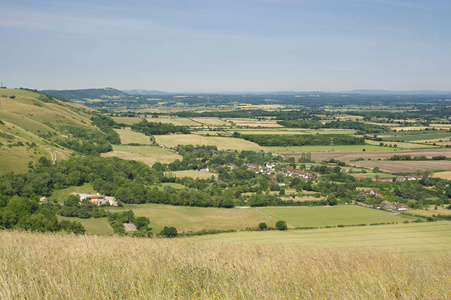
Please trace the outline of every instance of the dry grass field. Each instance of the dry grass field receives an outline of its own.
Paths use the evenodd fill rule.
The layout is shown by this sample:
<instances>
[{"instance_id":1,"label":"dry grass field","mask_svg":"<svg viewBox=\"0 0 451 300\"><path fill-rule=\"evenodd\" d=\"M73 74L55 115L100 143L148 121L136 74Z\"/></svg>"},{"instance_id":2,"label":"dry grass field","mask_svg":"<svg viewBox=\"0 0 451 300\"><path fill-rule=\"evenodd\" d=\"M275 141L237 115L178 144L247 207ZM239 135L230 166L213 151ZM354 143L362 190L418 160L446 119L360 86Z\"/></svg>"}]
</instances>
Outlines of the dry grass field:
<instances>
[{"instance_id":1,"label":"dry grass field","mask_svg":"<svg viewBox=\"0 0 451 300\"><path fill-rule=\"evenodd\" d=\"M451 180L451 171L446 171L442 172L437 172L432 174L432 177L436 177L444 179Z\"/></svg>"},{"instance_id":2,"label":"dry grass field","mask_svg":"<svg viewBox=\"0 0 451 300\"><path fill-rule=\"evenodd\" d=\"M181 145L207 145L216 146L220 150L225 150L229 149L234 150L260 150L263 148L258 145L254 143L241 139L234 138L224 137L202 136L193 134L187 134L185 135L156 135L154 136L157 142L158 143L166 146L167 147L175 147L180 144Z\"/></svg>"},{"instance_id":3,"label":"dry grass field","mask_svg":"<svg viewBox=\"0 0 451 300\"><path fill-rule=\"evenodd\" d=\"M232 125L228 122L227 122L215 117L202 117L204 118L198 117L200 118L193 118L191 119L195 122L197 122L206 126L211 126L215 127L222 126L230 127Z\"/></svg>"},{"instance_id":4,"label":"dry grass field","mask_svg":"<svg viewBox=\"0 0 451 300\"><path fill-rule=\"evenodd\" d=\"M215 173L207 172L192 170L185 170L183 171L176 171L172 173L175 175L175 176L180 178L185 177L190 177L194 179L198 178L201 179L207 179L211 178L211 176L217 177L217 174Z\"/></svg>"},{"instance_id":5,"label":"dry grass field","mask_svg":"<svg viewBox=\"0 0 451 300\"><path fill-rule=\"evenodd\" d=\"M277 124L277 120L265 119L257 120L259 119L254 119L248 118L250 119L244 118L234 118L232 119L226 119L227 123L228 122L230 121L234 123L236 127L268 127L272 128L279 127L284 127L281 125Z\"/></svg>"},{"instance_id":6,"label":"dry grass field","mask_svg":"<svg viewBox=\"0 0 451 300\"><path fill-rule=\"evenodd\" d=\"M0 231L0 299L7 299L449 299L451 295L451 282L450 278L451 256L448 252L423 255L394 251L385 251L353 248L306 246L291 246L289 242L279 246L243 242L239 243L210 242L197 239L148 239L108 236L82 236ZM275 237L286 238L290 232L247 233L248 237L259 235L269 242ZM229 235L214 236L220 238L240 235Z\"/></svg>"},{"instance_id":7,"label":"dry grass field","mask_svg":"<svg viewBox=\"0 0 451 300\"><path fill-rule=\"evenodd\" d=\"M101 154L102 157L117 157L123 159L130 160L134 160L143 162L151 166L157 162L165 163L169 163L177 159L181 159L183 158L179 155L166 149L163 149L157 146L139 146L117 145L113 145L113 151Z\"/></svg>"},{"instance_id":8,"label":"dry grass field","mask_svg":"<svg viewBox=\"0 0 451 300\"><path fill-rule=\"evenodd\" d=\"M157 118L147 118L147 121L151 122L164 123L169 123L173 124L177 126L186 126L197 127L202 126L202 124L194 121L189 118L185 118L166 116L160 116Z\"/></svg>"},{"instance_id":9,"label":"dry grass field","mask_svg":"<svg viewBox=\"0 0 451 300\"><path fill-rule=\"evenodd\" d=\"M425 171L428 170L432 171L443 170L451 170L451 161L377 161L371 160L373 161L363 161L351 162L349 163L358 167L364 167L372 169L375 167L379 167L379 169L385 172L389 172L393 173L400 172L405 172L414 173L419 170Z\"/></svg>"}]
</instances>

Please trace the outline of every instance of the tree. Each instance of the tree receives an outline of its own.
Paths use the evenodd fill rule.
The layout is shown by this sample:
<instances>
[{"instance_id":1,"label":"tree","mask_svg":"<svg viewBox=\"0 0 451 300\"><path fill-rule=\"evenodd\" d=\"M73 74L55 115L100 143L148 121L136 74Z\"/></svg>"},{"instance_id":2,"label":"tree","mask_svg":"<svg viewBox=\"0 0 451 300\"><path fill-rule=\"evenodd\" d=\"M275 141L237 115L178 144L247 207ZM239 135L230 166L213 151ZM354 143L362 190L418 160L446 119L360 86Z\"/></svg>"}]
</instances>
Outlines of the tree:
<instances>
[{"instance_id":1,"label":"tree","mask_svg":"<svg viewBox=\"0 0 451 300\"><path fill-rule=\"evenodd\" d=\"M143 228L147 228L150 223L150 220L146 217L136 217L133 224L136 226L138 230Z\"/></svg>"},{"instance_id":2,"label":"tree","mask_svg":"<svg viewBox=\"0 0 451 300\"><path fill-rule=\"evenodd\" d=\"M162 231L160 231L160 235L164 237L171 238L176 237L178 233L177 234L177 229L174 227L168 227L166 225Z\"/></svg>"},{"instance_id":3,"label":"tree","mask_svg":"<svg viewBox=\"0 0 451 300\"><path fill-rule=\"evenodd\" d=\"M378 166L374 167L373 172L374 173L379 173L380 171L378 167L376 167Z\"/></svg>"},{"instance_id":4,"label":"tree","mask_svg":"<svg viewBox=\"0 0 451 300\"><path fill-rule=\"evenodd\" d=\"M338 205L337 204L337 200L335 195L329 195L327 199L328 202L330 206Z\"/></svg>"},{"instance_id":5,"label":"tree","mask_svg":"<svg viewBox=\"0 0 451 300\"><path fill-rule=\"evenodd\" d=\"M281 220L280 220L276 222L276 229L279 230L287 230L287 225L285 221Z\"/></svg>"},{"instance_id":6,"label":"tree","mask_svg":"<svg viewBox=\"0 0 451 300\"><path fill-rule=\"evenodd\" d=\"M259 224L259 229L262 230L266 230L267 228L267 224L263 222Z\"/></svg>"},{"instance_id":7,"label":"tree","mask_svg":"<svg viewBox=\"0 0 451 300\"><path fill-rule=\"evenodd\" d=\"M366 196L364 192L360 192L356 197L356 201L360 202L364 202L366 200Z\"/></svg>"}]
</instances>

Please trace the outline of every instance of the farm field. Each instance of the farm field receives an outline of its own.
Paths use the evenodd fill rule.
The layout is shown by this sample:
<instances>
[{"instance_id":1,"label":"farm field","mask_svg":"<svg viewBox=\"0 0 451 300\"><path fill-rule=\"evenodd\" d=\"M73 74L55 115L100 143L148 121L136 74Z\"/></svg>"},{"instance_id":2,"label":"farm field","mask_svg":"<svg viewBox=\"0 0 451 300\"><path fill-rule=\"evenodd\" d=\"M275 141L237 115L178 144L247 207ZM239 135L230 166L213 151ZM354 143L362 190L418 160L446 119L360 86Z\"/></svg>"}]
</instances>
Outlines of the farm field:
<instances>
[{"instance_id":1,"label":"farm field","mask_svg":"<svg viewBox=\"0 0 451 300\"><path fill-rule=\"evenodd\" d=\"M141 118L131 117L112 117L113 120L118 123L123 123L128 125L132 125L141 122L142 120Z\"/></svg>"},{"instance_id":2,"label":"farm field","mask_svg":"<svg viewBox=\"0 0 451 300\"><path fill-rule=\"evenodd\" d=\"M193 134L187 134L185 135L156 135L154 136L157 142L158 143L166 146L167 147L175 148L178 144L185 145L191 144L194 145L207 145L216 146L220 150L225 150L229 149L234 150L260 150L263 148L258 145L254 143L240 139L235 138L223 137L201 136Z\"/></svg>"},{"instance_id":3,"label":"farm field","mask_svg":"<svg viewBox=\"0 0 451 300\"><path fill-rule=\"evenodd\" d=\"M405 142L391 142L383 141L384 145L391 145L392 147L396 145L398 149L406 150L415 149L423 149L434 148L438 148L437 146L431 145L420 144L416 141L411 143ZM378 145L382 142L379 141L369 140L364 141L368 144L373 145ZM394 148L390 148L388 149L392 149Z\"/></svg>"},{"instance_id":4,"label":"farm field","mask_svg":"<svg viewBox=\"0 0 451 300\"><path fill-rule=\"evenodd\" d=\"M210 208L186 207L163 205L146 204L144 205L135 205L131 207L136 216L144 216L149 218L153 224L154 233L158 232L165 226L175 226L179 232L186 231L198 231L206 229L219 229L223 230L230 229L240 230L249 227L257 227L259 223L266 222L270 227L275 225L276 219L257 209L251 208L233 208L229 209L221 208ZM126 204L124 208L129 208Z\"/></svg>"},{"instance_id":5,"label":"farm field","mask_svg":"<svg viewBox=\"0 0 451 300\"><path fill-rule=\"evenodd\" d=\"M261 120L249 118L250 119L244 118L227 118L229 119L224 119L228 122L230 121L234 123L236 127L269 127L267 128L284 127L281 125L277 124L277 120L265 119L261 119Z\"/></svg>"},{"instance_id":6,"label":"farm field","mask_svg":"<svg viewBox=\"0 0 451 300\"><path fill-rule=\"evenodd\" d=\"M113 145L113 151L101 154L102 157L117 157L122 159L131 160L135 160L140 161L149 165L150 166L157 162L165 163L169 163L177 159L182 159L181 156L166 149L163 149L157 146L139 146L117 145Z\"/></svg>"},{"instance_id":7,"label":"farm field","mask_svg":"<svg viewBox=\"0 0 451 300\"><path fill-rule=\"evenodd\" d=\"M364 152L337 152L339 151L331 152L316 153L313 151L311 151L312 160L317 161L335 159L343 161L347 161L354 160L359 158L368 159L386 159L395 155L411 155L412 157L417 156L425 156L429 158L433 156L437 156L442 155L447 156L451 156L451 149L447 148L443 149L439 148L435 148L433 149L412 150L394 151L382 151L372 152L368 151ZM281 151L278 153L284 157L294 157L297 161L301 156L301 152L310 152L309 151L302 151L298 151L298 153L284 153Z\"/></svg>"},{"instance_id":8,"label":"farm field","mask_svg":"<svg viewBox=\"0 0 451 300\"><path fill-rule=\"evenodd\" d=\"M166 116L160 116L157 118L147 118L147 121L151 122L162 123L169 123L173 124L177 126L182 126L197 127L202 126L202 124L193 120L189 118L185 118Z\"/></svg>"},{"instance_id":9,"label":"farm field","mask_svg":"<svg viewBox=\"0 0 451 300\"><path fill-rule=\"evenodd\" d=\"M443 228L449 233L450 227L440 223L424 224L403 228L399 226L382 226L375 228L377 233L357 231L364 228L349 228L321 232L338 234L311 239L310 234L317 235L322 231L253 232L182 239L146 239L110 236L78 236L50 233L0 232L0 260L4 262L0 267L1 281L0 298L11 299L21 298L30 299L100 299L110 295L115 298L126 299L358 299L447 299L450 295L451 285L449 274L451 258L449 252L421 254L398 252L398 249L433 251L443 248L443 242L450 242L443 233ZM390 252L365 248L342 248L353 244L357 247L377 246L395 250ZM311 246L322 243L327 246L327 240L336 247ZM35 274L50 274L47 281ZM413 243L411 236L419 236L419 244Z\"/></svg>"},{"instance_id":10,"label":"farm field","mask_svg":"<svg viewBox=\"0 0 451 300\"><path fill-rule=\"evenodd\" d=\"M358 167L364 167L372 169L377 166L381 171L395 173L399 172L414 173L419 170L425 171L427 170L431 171L446 170L451 170L451 161L389 161L363 161L351 162L349 163Z\"/></svg>"},{"instance_id":11,"label":"farm field","mask_svg":"<svg viewBox=\"0 0 451 300\"><path fill-rule=\"evenodd\" d=\"M445 171L443 172L438 172L434 173L430 176L435 177L436 177L444 179L451 180L451 171Z\"/></svg>"},{"instance_id":12,"label":"farm field","mask_svg":"<svg viewBox=\"0 0 451 300\"><path fill-rule=\"evenodd\" d=\"M121 143L122 144L128 144L132 143L143 144L151 144L150 137L142 133L133 131L129 129L115 129L116 132L120 135Z\"/></svg>"},{"instance_id":13,"label":"farm field","mask_svg":"<svg viewBox=\"0 0 451 300\"><path fill-rule=\"evenodd\" d=\"M198 117L200 118L191 118L193 121L204 125L207 126L211 126L215 127L222 126L230 127L231 125L230 123L215 117L202 117L204 118Z\"/></svg>"},{"instance_id":14,"label":"farm field","mask_svg":"<svg viewBox=\"0 0 451 300\"><path fill-rule=\"evenodd\" d=\"M54 191L49 198L51 198L56 199L59 203L63 203L71 193L87 193L94 194L96 193L94 189L90 183L86 183L81 186L73 186L63 189Z\"/></svg>"},{"instance_id":15,"label":"farm field","mask_svg":"<svg viewBox=\"0 0 451 300\"><path fill-rule=\"evenodd\" d=\"M190 177L194 179L198 178L201 179L207 179L211 178L211 176L217 177L217 175L216 173L200 171L192 170L186 170L182 171L174 171L173 173L175 176L180 178L185 177Z\"/></svg>"},{"instance_id":16,"label":"farm field","mask_svg":"<svg viewBox=\"0 0 451 300\"><path fill-rule=\"evenodd\" d=\"M400 141L404 142L409 141L423 140L436 139L447 138L451 137L451 132L447 131L440 131L436 132L424 132L417 134L411 134L399 135L395 136L383 137L383 140L392 141Z\"/></svg>"},{"instance_id":17,"label":"farm field","mask_svg":"<svg viewBox=\"0 0 451 300\"><path fill-rule=\"evenodd\" d=\"M312 160L313 158L313 153L337 153L347 152L360 153L364 154L367 152L394 152L393 148L379 146L373 145L336 145L332 148L335 149L331 152L331 146L324 146L291 146L285 147L281 146L271 147L263 147L264 151L271 152L281 154L282 156L286 154L293 154L294 157L297 154L300 158L301 152L312 152ZM365 149L365 151L362 150Z\"/></svg>"},{"instance_id":18,"label":"farm field","mask_svg":"<svg viewBox=\"0 0 451 300\"><path fill-rule=\"evenodd\" d=\"M436 210L435 205L431 205L426 208L428 209L423 209L409 210L404 213L410 214L421 215L427 217L431 217L434 215L451 215L451 209L448 209L448 204L443 206L445 207L439 206L438 205Z\"/></svg>"},{"instance_id":19,"label":"farm field","mask_svg":"<svg viewBox=\"0 0 451 300\"><path fill-rule=\"evenodd\" d=\"M291 134L345 134L352 135L357 131L350 129L315 129L293 128L278 128L256 129L233 129L228 129L231 133L236 131L242 134L266 134L270 135Z\"/></svg>"},{"instance_id":20,"label":"farm field","mask_svg":"<svg viewBox=\"0 0 451 300\"><path fill-rule=\"evenodd\" d=\"M261 208L261 210L276 219L286 221L288 225L295 227L319 227L343 225L352 225L363 224L397 222L401 223L407 220L412 220L412 218L385 212L354 205L341 205L330 207L326 206L316 207L269 207Z\"/></svg>"},{"instance_id":21,"label":"farm field","mask_svg":"<svg viewBox=\"0 0 451 300\"><path fill-rule=\"evenodd\" d=\"M357 248L401 251L417 253L434 253L441 252L451 254L451 222L441 221L439 222L431 222L403 224L398 224L337 228L329 228L305 230L290 230L283 232L272 231L262 232L242 232L229 234L211 235L195 237L191 240L200 241L232 242L241 243L248 243L280 245L290 245L314 247L334 247Z\"/></svg>"},{"instance_id":22,"label":"farm field","mask_svg":"<svg viewBox=\"0 0 451 300\"><path fill-rule=\"evenodd\" d=\"M113 229L109 224L107 218L99 218L95 219L93 218L87 219L83 219L70 217L66 217L58 216L58 219L61 220L76 221L81 223L85 229L87 233L94 234L102 235L111 234L113 233Z\"/></svg>"}]
</instances>

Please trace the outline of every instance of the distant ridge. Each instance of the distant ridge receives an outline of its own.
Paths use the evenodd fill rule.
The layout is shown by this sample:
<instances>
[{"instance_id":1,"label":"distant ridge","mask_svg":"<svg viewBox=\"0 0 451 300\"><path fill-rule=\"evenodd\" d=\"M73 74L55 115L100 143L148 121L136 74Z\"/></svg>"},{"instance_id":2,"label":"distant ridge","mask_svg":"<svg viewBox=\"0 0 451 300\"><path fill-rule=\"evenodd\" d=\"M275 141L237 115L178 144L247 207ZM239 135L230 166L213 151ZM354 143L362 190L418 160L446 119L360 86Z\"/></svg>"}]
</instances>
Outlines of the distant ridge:
<instances>
[{"instance_id":1,"label":"distant ridge","mask_svg":"<svg viewBox=\"0 0 451 300\"><path fill-rule=\"evenodd\" d=\"M405 91L399 91L381 90L359 89L357 90L353 90L345 92L340 92L343 93L355 94L370 95L418 95L423 96L444 95L451 95L451 91L447 91L427 90Z\"/></svg>"},{"instance_id":2,"label":"distant ridge","mask_svg":"<svg viewBox=\"0 0 451 300\"><path fill-rule=\"evenodd\" d=\"M166 92L154 90L132 89L134 90L123 90L121 91L130 95L138 95L142 96L153 95L165 95L172 94Z\"/></svg>"},{"instance_id":3,"label":"distant ridge","mask_svg":"<svg viewBox=\"0 0 451 300\"><path fill-rule=\"evenodd\" d=\"M42 90L43 93L54 96L64 98L70 100L93 99L99 99L117 97L129 97L130 95L114 88L107 87L105 88L86 89L66 90Z\"/></svg>"}]
</instances>

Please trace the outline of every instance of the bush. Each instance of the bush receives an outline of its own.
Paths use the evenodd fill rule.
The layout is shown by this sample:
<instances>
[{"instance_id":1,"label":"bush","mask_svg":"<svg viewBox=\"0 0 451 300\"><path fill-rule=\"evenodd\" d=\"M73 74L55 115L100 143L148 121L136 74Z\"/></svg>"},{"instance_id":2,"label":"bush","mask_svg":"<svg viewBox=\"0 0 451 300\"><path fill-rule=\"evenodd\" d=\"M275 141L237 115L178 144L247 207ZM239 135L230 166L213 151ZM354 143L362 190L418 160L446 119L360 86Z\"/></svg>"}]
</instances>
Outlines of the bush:
<instances>
[{"instance_id":1,"label":"bush","mask_svg":"<svg viewBox=\"0 0 451 300\"><path fill-rule=\"evenodd\" d=\"M258 227L259 227L260 230L266 230L267 228L267 224L263 222L261 223L260 223Z\"/></svg>"},{"instance_id":2,"label":"bush","mask_svg":"<svg viewBox=\"0 0 451 300\"><path fill-rule=\"evenodd\" d=\"M172 238L177 236L177 229L174 227L169 227L165 226L163 230L159 232L160 236L161 236L169 238Z\"/></svg>"},{"instance_id":3,"label":"bush","mask_svg":"<svg viewBox=\"0 0 451 300\"><path fill-rule=\"evenodd\" d=\"M279 230L287 230L287 225L285 221L280 220L276 222L276 229Z\"/></svg>"}]
</instances>

